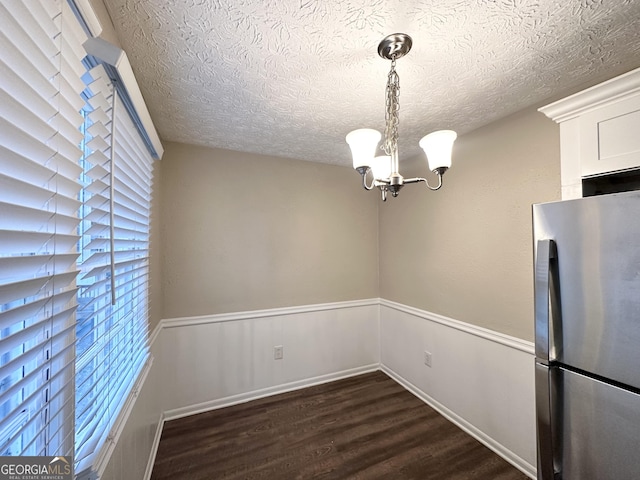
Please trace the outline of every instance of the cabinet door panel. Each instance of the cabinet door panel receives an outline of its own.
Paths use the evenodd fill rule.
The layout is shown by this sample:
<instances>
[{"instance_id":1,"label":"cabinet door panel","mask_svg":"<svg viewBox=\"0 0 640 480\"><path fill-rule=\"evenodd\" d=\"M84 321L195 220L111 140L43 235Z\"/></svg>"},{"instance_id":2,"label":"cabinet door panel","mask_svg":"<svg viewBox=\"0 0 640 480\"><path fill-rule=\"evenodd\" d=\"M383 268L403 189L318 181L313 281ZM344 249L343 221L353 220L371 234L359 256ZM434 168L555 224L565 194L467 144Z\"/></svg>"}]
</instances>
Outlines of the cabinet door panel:
<instances>
[{"instance_id":1,"label":"cabinet door panel","mask_svg":"<svg viewBox=\"0 0 640 480\"><path fill-rule=\"evenodd\" d=\"M640 94L636 96L595 109L585 114L580 117L580 141L581 173L583 177L624 170L640 168L640 137L638 133L638 126L640 122Z\"/></svg>"}]
</instances>

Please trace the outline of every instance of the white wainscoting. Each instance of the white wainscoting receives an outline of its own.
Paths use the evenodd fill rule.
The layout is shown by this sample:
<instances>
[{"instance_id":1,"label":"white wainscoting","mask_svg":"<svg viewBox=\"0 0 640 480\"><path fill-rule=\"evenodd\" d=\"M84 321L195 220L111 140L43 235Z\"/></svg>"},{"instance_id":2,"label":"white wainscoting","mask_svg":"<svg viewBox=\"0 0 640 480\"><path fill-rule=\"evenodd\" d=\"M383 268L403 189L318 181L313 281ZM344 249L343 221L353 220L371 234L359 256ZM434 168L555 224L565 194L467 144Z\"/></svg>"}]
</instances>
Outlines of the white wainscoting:
<instances>
[{"instance_id":1,"label":"white wainscoting","mask_svg":"<svg viewBox=\"0 0 640 480\"><path fill-rule=\"evenodd\" d=\"M393 302L381 300L380 313L381 361L382 370L449 419L531 477L535 478L536 451L534 379L534 348L532 343ZM424 364L424 351L432 353L431 368Z\"/></svg>"},{"instance_id":2,"label":"white wainscoting","mask_svg":"<svg viewBox=\"0 0 640 480\"><path fill-rule=\"evenodd\" d=\"M533 478L535 474L535 438L533 370L533 345L528 342L385 300L367 300L217 315L163 320L152 336L153 365L101 479L108 480L149 479L164 421L374 370L381 369L410 391ZM284 359L273 360L273 347L283 345ZM432 368L424 365L424 350L432 352Z\"/></svg>"},{"instance_id":3,"label":"white wainscoting","mask_svg":"<svg viewBox=\"0 0 640 480\"><path fill-rule=\"evenodd\" d=\"M165 418L171 419L321 382L378 368L379 362L379 301L375 299L361 301L267 310L164 321L162 338L164 355L163 372L170 386L165 393ZM283 346L283 359L274 360L274 346Z\"/></svg>"}]
</instances>

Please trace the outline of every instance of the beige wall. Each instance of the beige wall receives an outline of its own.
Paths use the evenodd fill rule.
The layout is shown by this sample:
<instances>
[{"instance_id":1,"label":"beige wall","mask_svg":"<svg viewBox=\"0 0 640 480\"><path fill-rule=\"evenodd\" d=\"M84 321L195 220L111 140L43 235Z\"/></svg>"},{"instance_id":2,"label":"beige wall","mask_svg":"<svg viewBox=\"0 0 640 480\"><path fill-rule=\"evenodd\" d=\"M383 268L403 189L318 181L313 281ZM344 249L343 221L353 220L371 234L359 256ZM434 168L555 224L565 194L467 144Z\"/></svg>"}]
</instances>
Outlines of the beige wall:
<instances>
[{"instance_id":1,"label":"beige wall","mask_svg":"<svg viewBox=\"0 0 640 480\"><path fill-rule=\"evenodd\" d=\"M399 197L390 199L379 207L380 241L380 297L398 302L528 340L533 340L533 305L531 204L560 199L559 127L534 109L529 109L460 137L454 146L453 167L446 175L444 188L436 193L413 185L405 187ZM424 176L426 168L415 159L405 166L401 163L401 173L406 168L415 175Z\"/></svg>"},{"instance_id":2,"label":"beige wall","mask_svg":"<svg viewBox=\"0 0 640 480\"><path fill-rule=\"evenodd\" d=\"M162 313L164 318L191 316L370 298L378 296L377 206L375 199L359 186L359 176L349 168L207 148L167 142L161 165L162 208L159 229L161 237Z\"/></svg>"},{"instance_id":3,"label":"beige wall","mask_svg":"<svg viewBox=\"0 0 640 480\"><path fill-rule=\"evenodd\" d=\"M357 174L347 168L165 142L165 150L153 206L161 211L152 239L152 328L159 319L380 297L529 340L533 339L531 204L560 199L559 126L531 108L460 137L454 148L454 167L445 175L445 186L438 192L430 192L420 186L407 186L398 197L383 203L359 187ZM400 163L404 175L425 175L421 157ZM161 293L156 280L162 274Z\"/></svg>"}]
</instances>

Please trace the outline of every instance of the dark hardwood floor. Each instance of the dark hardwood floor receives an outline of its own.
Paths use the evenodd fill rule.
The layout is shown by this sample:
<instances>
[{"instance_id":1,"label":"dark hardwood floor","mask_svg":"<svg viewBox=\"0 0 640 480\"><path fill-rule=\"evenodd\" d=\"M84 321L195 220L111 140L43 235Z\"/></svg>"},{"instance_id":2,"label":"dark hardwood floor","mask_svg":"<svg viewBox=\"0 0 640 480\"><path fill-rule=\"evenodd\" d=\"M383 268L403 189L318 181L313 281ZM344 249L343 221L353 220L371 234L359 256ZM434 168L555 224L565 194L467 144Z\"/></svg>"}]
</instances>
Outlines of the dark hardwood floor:
<instances>
[{"instance_id":1,"label":"dark hardwood floor","mask_svg":"<svg viewBox=\"0 0 640 480\"><path fill-rule=\"evenodd\" d=\"M526 476L440 415L383 373L379 371L167 422L164 427L152 476L152 480L307 479L379 479L392 480L415 479L454 480L470 479L505 480L526 479Z\"/></svg>"}]
</instances>

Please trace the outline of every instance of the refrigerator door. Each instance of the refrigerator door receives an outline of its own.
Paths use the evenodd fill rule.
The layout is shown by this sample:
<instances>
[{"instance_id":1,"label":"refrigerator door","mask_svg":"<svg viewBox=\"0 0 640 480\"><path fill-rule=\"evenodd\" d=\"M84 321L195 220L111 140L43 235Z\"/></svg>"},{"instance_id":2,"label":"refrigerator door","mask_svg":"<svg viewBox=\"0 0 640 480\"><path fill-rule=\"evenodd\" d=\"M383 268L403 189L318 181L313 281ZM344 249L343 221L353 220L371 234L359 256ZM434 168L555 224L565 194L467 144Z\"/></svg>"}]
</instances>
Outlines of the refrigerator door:
<instances>
[{"instance_id":1,"label":"refrigerator door","mask_svg":"<svg viewBox=\"0 0 640 480\"><path fill-rule=\"evenodd\" d=\"M543 204L533 205L534 232L536 251L536 265L540 264L537 257L538 241L551 239L555 245L558 283L556 294L560 318L552 318L552 324L556 334L552 342L553 360L640 389L640 191Z\"/></svg>"},{"instance_id":2,"label":"refrigerator door","mask_svg":"<svg viewBox=\"0 0 640 480\"><path fill-rule=\"evenodd\" d=\"M640 432L640 395L624 389L601 382L579 374L558 368L559 398L555 403L561 405L558 422L553 423L563 430L557 433L562 436L561 457L558 468L561 480L631 480L640 478L640 456L638 450L638 432Z\"/></svg>"}]
</instances>

